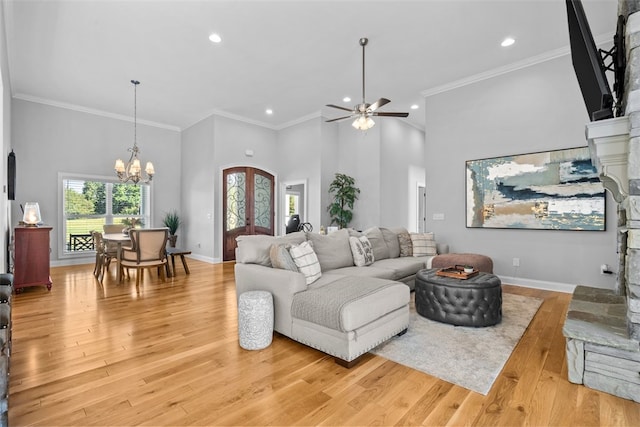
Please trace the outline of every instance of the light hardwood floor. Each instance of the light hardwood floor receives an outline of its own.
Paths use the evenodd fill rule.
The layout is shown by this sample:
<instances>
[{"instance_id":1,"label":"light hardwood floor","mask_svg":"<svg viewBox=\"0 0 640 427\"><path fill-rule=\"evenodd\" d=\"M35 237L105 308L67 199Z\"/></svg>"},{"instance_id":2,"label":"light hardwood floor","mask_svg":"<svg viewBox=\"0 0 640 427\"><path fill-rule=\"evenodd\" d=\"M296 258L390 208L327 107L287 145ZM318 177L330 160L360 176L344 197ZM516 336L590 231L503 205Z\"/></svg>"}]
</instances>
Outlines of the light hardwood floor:
<instances>
[{"instance_id":1,"label":"light hardwood floor","mask_svg":"<svg viewBox=\"0 0 640 427\"><path fill-rule=\"evenodd\" d=\"M245 351L238 346L236 305L232 263L213 265L189 259L192 275L186 276L179 265L178 277L161 284L154 274L136 288L134 279L116 285L113 270L102 286L92 277L93 265L52 268L53 289L49 292L43 287L27 289L13 298L13 350L11 362L9 425L317 425L577 425L640 425L640 404L567 382L564 343L561 329L570 298L568 294L505 286L503 291L545 298L544 302L487 397L376 356L368 355L350 371L334 363L332 358L277 334L272 345L263 351Z\"/></svg>"}]
</instances>

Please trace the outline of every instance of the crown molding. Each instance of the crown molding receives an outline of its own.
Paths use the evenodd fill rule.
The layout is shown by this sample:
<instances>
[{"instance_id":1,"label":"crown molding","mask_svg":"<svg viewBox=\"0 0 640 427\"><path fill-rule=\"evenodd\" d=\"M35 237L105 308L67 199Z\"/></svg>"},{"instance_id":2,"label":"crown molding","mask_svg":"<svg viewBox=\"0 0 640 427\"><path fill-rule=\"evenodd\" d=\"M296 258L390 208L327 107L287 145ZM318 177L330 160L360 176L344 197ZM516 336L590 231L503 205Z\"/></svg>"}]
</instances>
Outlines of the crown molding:
<instances>
[{"instance_id":1,"label":"crown molding","mask_svg":"<svg viewBox=\"0 0 640 427\"><path fill-rule=\"evenodd\" d=\"M274 127L275 130L282 130L287 128L298 124L303 123L309 120L323 117L320 110L312 113L284 123Z\"/></svg>"},{"instance_id":2,"label":"crown molding","mask_svg":"<svg viewBox=\"0 0 640 427\"><path fill-rule=\"evenodd\" d=\"M218 116L241 122L258 126L273 130L277 130L275 126L267 123L247 118L242 116L216 109L214 109L209 111L198 119L186 125L183 129L187 129L191 127L204 120L213 116Z\"/></svg>"},{"instance_id":3,"label":"crown molding","mask_svg":"<svg viewBox=\"0 0 640 427\"><path fill-rule=\"evenodd\" d=\"M46 99L24 94L18 93L13 95L13 98L20 100L36 103L70 110L99 116L133 123L135 121L132 117L90 108L72 104ZM155 122L137 118L137 123L149 126L177 132L181 132L181 127Z\"/></svg>"},{"instance_id":4,"label":"crown molding","mask_svg":"<svg viewBox=\"0 0 640 427\"><path fill-rule=\"evenodd\" d=\"M535 56L484 72L477 74L442 85L419 92L424 98L472 84L518 70L549 61L570 54L570 48L568 45L561 48L546 52L542 54ZM613 42L614 33L609 33L598 37L595 41L597 46Z\"/></svg>"}]
</instances>

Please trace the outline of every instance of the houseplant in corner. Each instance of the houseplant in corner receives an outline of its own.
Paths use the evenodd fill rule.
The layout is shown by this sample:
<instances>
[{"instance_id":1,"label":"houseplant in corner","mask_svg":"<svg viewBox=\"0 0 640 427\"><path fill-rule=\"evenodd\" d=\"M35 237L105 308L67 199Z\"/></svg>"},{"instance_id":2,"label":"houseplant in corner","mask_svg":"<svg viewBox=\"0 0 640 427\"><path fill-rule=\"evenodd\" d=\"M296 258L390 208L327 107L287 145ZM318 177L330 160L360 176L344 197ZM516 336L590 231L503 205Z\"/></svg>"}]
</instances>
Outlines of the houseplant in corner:
<instances>
[{"instance_id":1,"label":"houseplant in corner","mask_svg":"<svg viewBox=\"0 0 640 427\"><path fill-rule=\"evenodd\" d=\"M176 210L166 213L163 219L163 225L169 229L169 240L168 240L170 247L175 247L177 238L176 232L178 228L182 222Z\"/></svg>"},{"instance_id":2,"label":"houseplant in corner","mask_svg":"<svg viewBox=\"0 0 640 427\"><path fill-rule=\"evenodd\" d=\"M327 209L331 217L331 224L337 224L339 228L346 228L352 219L354 203L357 199L360 192L359 188L354 186L355 182L354 178L344 174L336 173L334 178L329 187L329 192L333 198L333 202L329 205Z\"/></svg>"}]
</instances>

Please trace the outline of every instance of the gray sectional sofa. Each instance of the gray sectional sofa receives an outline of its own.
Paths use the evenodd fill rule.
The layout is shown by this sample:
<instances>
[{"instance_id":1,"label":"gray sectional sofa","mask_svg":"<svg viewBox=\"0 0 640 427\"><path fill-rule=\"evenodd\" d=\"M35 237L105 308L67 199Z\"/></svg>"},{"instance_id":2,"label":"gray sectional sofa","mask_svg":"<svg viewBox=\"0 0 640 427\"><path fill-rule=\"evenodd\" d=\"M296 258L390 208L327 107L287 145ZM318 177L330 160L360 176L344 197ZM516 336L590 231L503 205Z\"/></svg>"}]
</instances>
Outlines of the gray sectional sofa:
<instances>
[{"instance_id":1,"label":"gray sectional sofa","mask_svg":"<svg viewBox=\"0 0 640 427\"><path fill-rule=\"evenodd\" d=\"M336 357L336 362L349 366L360 356L392 337L407 330L409 319L409 295L414 286L415 275L421 269L430 268L434 255L414 256L407 253L407 237L413 237L402 228L391 229L374 227L362 233L347 229L339 230L326 236L315 233L298 232L279 237L269 236L241 236L237 238L235 276L237 296L250 290L266 290L274 296L274 330L297 341ZM301 244L310 241L321 268L321 277L309 284L304 274L282 265L273 258L279 247ZM365 235L373 251L375 262L366 266L355 266L349 237ZM438 246L439 251L446 251L446 246Z\"/></svg>"}]
</instances>

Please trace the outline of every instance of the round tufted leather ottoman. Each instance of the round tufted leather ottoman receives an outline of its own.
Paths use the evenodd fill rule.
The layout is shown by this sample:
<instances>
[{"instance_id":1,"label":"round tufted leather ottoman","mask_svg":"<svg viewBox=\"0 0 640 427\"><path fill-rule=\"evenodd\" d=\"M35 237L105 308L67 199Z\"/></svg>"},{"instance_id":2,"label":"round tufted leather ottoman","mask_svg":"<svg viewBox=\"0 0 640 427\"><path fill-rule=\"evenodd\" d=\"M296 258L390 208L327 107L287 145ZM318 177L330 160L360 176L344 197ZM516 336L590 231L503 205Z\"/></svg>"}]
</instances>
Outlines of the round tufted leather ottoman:
<instances>
[{"instance_id":1,"label":"round tufted leather ottoman","mask_svg":"<svg viewBox=\"0 0 640 427\"><path fill-rule=\"evenodd\" d=\"M456 265L470 265L480 272L493 273L493 262L491 258L485 255L468 253L447 253L445 254L440 254L434 257L431 266L433 268L443 268L452 267Z\"/></svg>"},{"instance_id":2,"label":"round tufted leather ottoman","mask_svg":"<svg viewBox=\"0 0 640 427\"><path fill-rule=\"evenodd\" d=\"M416 311L422 316L433 320L458 326L466 326L481 327L494 325L500 322L502 317L501 304L502 300L500 279L495 275L482 272L475 276L466 280L437 276L438 269L430 269L417 272L415 283L415 301Z\"/></svg>"}]
</instances>

